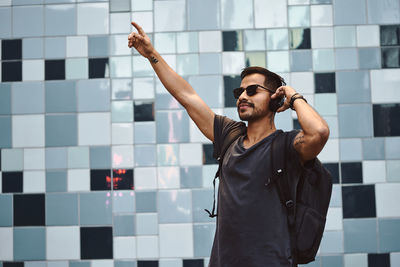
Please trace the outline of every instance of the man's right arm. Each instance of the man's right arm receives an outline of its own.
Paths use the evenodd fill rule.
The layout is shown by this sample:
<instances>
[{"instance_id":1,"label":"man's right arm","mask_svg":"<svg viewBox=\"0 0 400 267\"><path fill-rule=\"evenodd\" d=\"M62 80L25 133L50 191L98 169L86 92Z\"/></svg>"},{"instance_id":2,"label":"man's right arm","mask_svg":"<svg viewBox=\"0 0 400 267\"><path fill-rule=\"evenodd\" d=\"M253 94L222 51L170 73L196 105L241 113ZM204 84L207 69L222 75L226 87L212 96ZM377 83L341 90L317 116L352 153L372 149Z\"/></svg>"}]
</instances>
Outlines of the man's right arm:
<instances>
[{"instance_id":1,"label":"man's right arm","mask_svg":"<svg viewBox=\"0 0 400 267\"><path fill-rule=\"evenodd\" d=\"M168 91L186 110L191 118L200 130L209 140L214 141L214 132L213 127L215 114L199 96L189 83L176 73L165 61L154 48L151 43L149 38L140 26L132 21L132 25L136 28L138 32L132 32L128 38L128 46L133 47L143 56L147 58L152 66L157 75L164 86Z\"/></svg>"}]
</instances>

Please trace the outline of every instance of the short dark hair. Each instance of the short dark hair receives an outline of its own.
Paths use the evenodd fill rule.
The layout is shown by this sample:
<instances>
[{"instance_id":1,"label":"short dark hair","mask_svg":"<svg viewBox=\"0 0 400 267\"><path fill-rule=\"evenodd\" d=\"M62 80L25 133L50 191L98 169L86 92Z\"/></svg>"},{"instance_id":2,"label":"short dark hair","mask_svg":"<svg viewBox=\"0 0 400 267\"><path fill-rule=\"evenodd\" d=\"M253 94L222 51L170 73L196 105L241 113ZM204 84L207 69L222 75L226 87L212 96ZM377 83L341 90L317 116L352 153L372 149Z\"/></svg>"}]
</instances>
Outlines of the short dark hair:
<instances>
[{"instance_id":1,"label":"short dark hair","mask_svg":"<svg viewBox=\"0 0 400 267\"><path fill-rule=\"evenodd\" d=\"M268 70L268 69L262 67L256 66L250 66L252 67L247 67L243 69L240 75L242 81L245 76L252 74L258 73L264 75L265 79L264 84L265 87L274 91L281 86L286 84L283 78L277 74Z\"/></svg>"}]
</instances>

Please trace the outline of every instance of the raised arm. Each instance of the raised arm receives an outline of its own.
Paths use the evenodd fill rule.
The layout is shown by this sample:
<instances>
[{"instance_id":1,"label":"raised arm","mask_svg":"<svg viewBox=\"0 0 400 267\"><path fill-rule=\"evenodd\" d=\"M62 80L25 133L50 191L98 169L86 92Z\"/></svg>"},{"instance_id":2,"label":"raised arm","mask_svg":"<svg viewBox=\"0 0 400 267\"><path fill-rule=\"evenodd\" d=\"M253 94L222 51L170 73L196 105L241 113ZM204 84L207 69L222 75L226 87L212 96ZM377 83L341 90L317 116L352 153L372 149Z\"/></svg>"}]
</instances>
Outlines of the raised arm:
<instances>
[{"instance_id":1,"label":"raised arm","mask_svg":"<svg viewBox=\"0 0 400 267\"><path fill-rule=\"evenodd\" d=\"M163 85L168 91L186 110L191 118L200 130L209 140L214 141L213 125L215 114L198 95L188 82L187 82L172 69L159 54L152 45L150 39L140 26L136 22L131 23L137 30L137 32L132 32L128 37L128 47L133 47L143 56L148 59L150 63Z\"/></svg>"},{"instance_id":2,"label":"raised arm","mask_svg":"<svg viewBox=\"0 0 400 267\"><path fill-rule=\"evenodd\" d=\"M329 137L329 127L323 118L305 101L301 99L298 99L293 102L293 107L297 114L298 120L302 129L297 135L294 140L293 145L296 150L299 154L303 162L313 159L321 152ZM274 98L285 95L286 99L283 106L278 109L277 112L281 112L289 108L290 101L291 97L297 92L292 87L288 86L282 86L277 89L277 92L270 97Z\"/></svg>"}]
</instances>

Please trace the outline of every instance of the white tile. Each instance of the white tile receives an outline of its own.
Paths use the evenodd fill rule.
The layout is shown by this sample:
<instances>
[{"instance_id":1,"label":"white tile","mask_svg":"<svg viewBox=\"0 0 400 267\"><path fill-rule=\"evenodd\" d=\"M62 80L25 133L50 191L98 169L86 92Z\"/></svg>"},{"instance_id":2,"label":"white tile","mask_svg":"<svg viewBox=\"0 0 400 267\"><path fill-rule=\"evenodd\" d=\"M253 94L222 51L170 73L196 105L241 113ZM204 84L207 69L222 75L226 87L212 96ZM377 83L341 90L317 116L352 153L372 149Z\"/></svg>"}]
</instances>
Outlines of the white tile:
<instances>
[{"instance_id":1,"label":"white tile","mask_svg":"<svg viewBox=\"0 0 400 267\"><path fill-rule=\"evenodd\" d=\"M66 56L69 57L87 57L88 55L88 40L87 36L67 36L66 39Z\"/></svg>"},{"instance_id":2,"label":"white tile","mask_svg":"<svg viewBox=\"0 0 400 267\"><path fill-rule=\"evenodd\" d=\"M112 78L119 77L131 77L132 75L132 67L131 62L132 64L131 57L129 56L121 56L117 57L110 57L110 75Z\"/></svg>"},{"instance_id":3,"label":"white tile","mask_svg":"<svg viewBox=\"0 0 400 267\"><path fill-rule=\"evenodd\" d=\"M143 11L152 10L153 8L153 0L131 0L131 9L134 11Z\"/></svg>"},{"instance_id":4,"label":"white tile","mask_svg":"<svg viewBox=\"0 0 400 267\"><path fill-rule=\"evenodd\" d=\"M400 69L382 69L378 70L370 70L371 84L371 89L372 103L376 104L389 103L396 103L400 102Z\"/></svg>"},{"instance_id":5,"label":"white tile","mask_svg":"<svg viewBox=\"0 0 400 267\"><path fill-rule=\"evenodd\" d=\"M180 188L180 172L179 167L159 167L157 168L158 188L161 189L173 189Z\"/></svg>"},{"instance_id":6,"label":"white tile","mask_svg":"<svg viewBox=\"0 0 400 267\"><path fill-rule=\"evenodd\" d=\"M342 208L334 207L330 207L328 210L326 223L325 228L325 230L342 230L343 228L343 223Z\"/></svg>"},{"instance_id":7,"label":"white tile","mask_svg":"<svg viewBox=\"0 0 400 267\"><path fill-rule=\"evenodd\" d=\"M344 267L368 267L368 256L365 252L365 254L361 254L344 254Z\"/></svg>"},{"instance_id":8,"label":"white tile","mask_svg":"<svg viewBox=\"0 0 400 267\"><path fill-rule=\"evenodd\" d=\"M216 164L212 164L214 165L205 165L202 167L203 171L202 169L203 177L202 175L203 184L203 188L212 188L213 186L213 180L216 172L218 168L218 165ZM216 189L217 191L218 180L216 183Z\"/></svg>"},{"instance_id":9,"label":"white tile","mask_svg":"<svg viewBox=\"0 0 400 267\"><path fill-rule=\"evenodd\" d=\"M0 227L0 260L3 261L12 261L14 260L13 255L13 228L4 227Z\"/></svg>"},{"instance_id":10,"label":"white tile","mask_svg":"<svg viewBox=\"0 0 400 267\"><path fill-rule=\"evenodd\" d=\"M219 31L202 31L200 32L199 33L199 48L200 52L221 52L222 50L222 39L221 32Z\"/></svg>"},{"instance_id":11,"label":"white tile","mask_svg":"<svg viewBox=\"0 0 400 267\"><path fill-rule=\"evenodd\" d=\"M114 237L113 248L114 259L136 259L136 237Z\"/></svg>"},{"instance_id":12,"label":"white tile","mask_svg":"<svg viewBox=\"0 0 400 267\"><path fill-rule=\"evenodd\" d=\"M150 77L148 78L134 78L133 81L133 97L135 100L154 99L155 95L154 90L154 78Z\"/></svg>"},{"instance_id":13,"label":"white tile","mask_svg":"<svg viewBox=\"0 0 400 267\"><path fill-rule=\"evenodd\" d=\"M109 34L109 3L79 3L77 9L77 19L78 35L104 34Z\"/></svg>"},{"instance_id":14,"label":"white tile","mask_svg":"<svg viewBox=\"0 0 400 267\"><path fill-rule=\"evenodd\" d=\"M131 123L113 123L112 126L112 144L115 145L128 145L133 144L134 137L133 130L133 124Z\"/></svg>"},{"instance_id":15,"label":"white tile","mask_svg":"<svg viewBox=\"0 0 400 267\"><path fill-rule=\"evenodd\" d=\"M289 55L288 51L275 51L271 52L267 52L267 63L268 69L270 69L274 71L275 72L288 72L289 70Z\"/></svg>"},{"instance_id":16,"label":"white tile","mask_svg":"<svg viewBox=\"0 0 400 267\"><path fill-rule=\"evenodd\" d=\"M130 13L126 12L116 12L114 13L110 13L110 33L113 34L123 33L128 34L131 32L132 28L131 24L129 22L131 17ZM126 47L127 45L127 37L125 41Z\"/></svg>"},{"instance_id":17,"label":"white tile","mask_svg":"<svg viewBox=\"0 0 400 267\"><path fill-rule=\"evenodd\" d=\"M189 124L190 138L190 142L195 143L210 143L210 142L206 136L202 133L192 119L189 120L190 126Z\"/></svg>"},{"instance_id":18,"label":"white tile","mask_svg":"<svg viewBox=\"0 0 400 267\"><path fill-rule=\"evenodd\" d=\"M115 168L133 168L134 164L134 150L133 145L127 145L121 146L123 145L119 146L113 146L112 149L112 167Z\"/></svg>"},{"instance_id":19,"label":"white tile","mask_svg":"<svg viewBox=\"0 0 400 267\"><path fill-rule=\"evenodd\" d=\"M154 72L148 60L142 56L133 56L132 58L132 62L133 76L136 77L144 77L153 76ZM164 60L166 59L164 55Z\"/></svg>"},{"instance_id":20,"label":"white tile","mask_svg":"<svg viewBox=\"0 0 400 267\"><path fill-rule=\"evenodd\" d=\"M357 46L360 47L379 47L380 45L380 30L378 25L361 25L357 26Z\"/></svg>"},{"instance_id":21,"label":"white tile","mask_svg":"<svg viewBox=\"0 0 400 267\"><path fill-rule=\"evenodd\" d=\"M68 192L75 191L90 191L90 171L87 169L69 169L67 175L67 190Z\"/></svg>"},{"instance_id":22,"label":"white tile","mask_svg":"<svg viewBox=\"0 0 400 267\"><path fill-rule=\"evenodd\" d=\"M68 150L68 168L89 168L89 147L69 147Z\"/></svg>"},{"instance_id":23,"label":"white tile","mask_svg":"<svg viewBox=\"0 0 400 267\"><path fill-rule=\"evenodd\" d=\"M45 150L42 148L28 148L24 149L24 169L27 170L40 170L45 169Z\"/></svg>"},{"instance_id":24,"label":"white tile","mask_svg":"<svg viewBox=\"0 0 400 267\"><path fill-rule=\"evenodd\" d=\"M156 168L152 167L136 167L138 168L134 168L135 190L150 190L157 189L157 173Z\"/></svg>"},{"instance_id":25,"label":"white tile","mask_svg":"<svg viewBox=\"0 0 400 267\"><path fill-rule=\"evenodd\" d=\"M136 216L136 232L138 236L143 235L157 235L159 226L158 221L158 214L156 213L137 213Z\"/></svg>"},{"instance_id":26,"label":"white tile","mask_svg":"<svg viewBox=\"0 0 400 267\"><path fill-rule=\"evenodd\" d=\"M313 94L314 92L314 74L311 72L291 72L290 75L290 83L287 84L289 85L302 94Z\"/></svg>"},{"instance_id":27,"label":"white tile","mask_svg":"<svg viewBox=\"0 0 400 267\"><path fill-rule=\"evenodd\" d=\"M110 145L111 141L111 118L110 113L80 113L78 116L78 145Z\"/></svg>"},{"instance_id":28,"label":"white tile","mask_svg":"<svg viewBox=\"0 0 400 267\"><path fill-rule=\"evenodd\" d=\"M132 12L131 16L132 20L139 24L143 29L146 33L152 33L153 31L153 12Z\"/></svg>"},{"instance_id":29,"label":"white tile","mask_svg":"<svg viewBox=\"0 0 400 267\"><path fill-rule=\"evenodd\" d=\"M86 58L67 58L66 61L66 67L65 72L66 78L67 80L76 79L88 79L88 59Z\"/></svg>"},{"instance_id":30,"label":"white tile","mask_svg":"<svg viewBox=\"0 0 400 267\"><path fill-rule=\"evenodd\" d=\"M323 162L327 162L325 163L332 162L338 162L339 160L339 143L338 139L329 138L323 149L318 156L318 158Z\"/></svg>"},{"instance_id":31,"label":"white tile","mask_svg":"<svg viewBox=\"0 0 400 267\"><path fill-rule=\"evenodd\" d=\"M311 8L311 26L330 26L334 23L332 18L333 16L332 5L312 5Z\"/></svg>"},{"instance_id":32,"label":"white tile","mask_svg":"<svg viewBox=\"0 0 400 267\"><path fill-rule=\"evenodd\" d=\"M310 7L308 6L289 6L288 9L288 15L289 27L309 27L310 25Z\"/></svg>"},{"instance_id":33,"label":"white tile","mask_svg":"<svg viewBox=\"0 0 400 267\"><path fill-rule=\"evenodd\" d=\"M400 213L400 207L398 204L400 201L400 183L388 183L384 184L375 184L376 205L377 213L377 217L398 217Z\"/></svg>"},{"instance_id":34,"label":"white tile","mask_svg":"<svg viewBox=\"0 0 400 267\"><path fill-rule=\"evenodd\" d=\"M334 50L332 49L313 49L313 70L316 71L333 71L335 68Z\"/></svg>"},{"instance_id":35,"label":"white tile","mask_svg":"<svg viewBox=\"0 0 400 267\"><path fill-rule=\"evenodd\" d=\"M159 262L159 267L183 267L183 263L182 259L160 259ZM209 266L207 265L209 264L205 265L203 266L205 267Z\"/></svg>"},{"instance_id":36,"label":"white tile","mask_svg":"<svg viewBox=\"0 0 400 267\"><path fill-rule=\"evenodd\" d=\"M311 40L312 48L333 48L334 46L334 39L333 28L331 27L312 27L311 30Z\"/></svg>"},{"instance_id":37,"label":"white tile","mask_svg":"<svg viewBox=\"0 0 400 267\"><path fill-rule=\"evenodd\" d=\"M17 149L1 149L1 167L2 171L22 171L23 169L23 149L15 148Z\"/></svg>"},{"instance_id":38,"label":"white tile","mask_svg":"<svg viewBox=\"0 0 400 267\"><path fill-rule=\"evenodd\" d=\"M12 0L3 0L0 2L0 6L11 6L12 2Z\"/></svg>"},{"instance_id":39,"label":"white tile","mask_svg":"<svg viewBox=\"0 0 400 267\"><path fill-rule=\"evenodd\" d=\"M249 28L253 27L253 6L251 1L245 0L221 0L221 23L223 29L240 29Z\"/></svg>"},{"instance_id":40,"label":"white tile","mask_svg":"<svg viewBox=\"0 0 400 267\"><path fill-rule=\"evenodd\" d=\"M192 224L162 224L159 226L160 254L160 258L171 257L185 257L190 258L194 256L193 249L193 231Z\"/></svg>"},{"instance_id":41,"label":"white tile","mask_svg":"<svg viewBox=\"0 0 400 267\"><path fill-rule=\"evenodd\" d=\"M166 166L177 165L179 161L179 148L178 144L158 144L157 147L157 162L159 166Z\"/></svg>"},{"instance_id":42,"label":"white tile","mask_svg":"<svg viewBox=\"0 0 400 267\"><path fill-rule=\"evenodd\" d=\"M235 75L239 74L241 71L245 66L245 56L244 52L224 52L222 53L223 73L225 75L230 74Z\"/></svg>"},{"instance_id":43,"label":"white tile","mask_svg":"<svg viewBox=\"0 0 400 267\"><path fill-rule=\"evenodd\" d=\"M44 79L44 60L23 60L22 75L23 82L24 81L43 81Z\"/></svg>"},{"instance_id":44,"label":"white tile","mask_svg":"<svg viewBox=\"0 0 400 267\"><path fill-rule=\"evenodd\" d=\"M391 266L400 266L400 252L394 252L390 253L390 260Z\"/></svg>"},{"instance_id":45,"label":"white tile","mask_svg":"<svg viewBox=\"0 0 400 267\"><path fill-rule=\"evenodd\" d=\"M376 183L381 183L386 181L386 165L384 160L377 160L371 161L373 160L369 161L363 161L362 163L363 175L363 183L367 184Z\"/></svg>"},{"instance_id":46,"label":"white tile","mask_svg":"<svg viewBox=\"0 0 400 267\"><path fill-rule=\"evenodd\" d=\"M203 154L202 145L197 143L198 144L180 144L179 147L179 156L180 166L203 165L202 164Z\"/></svg>"},{"instance_id":47,"label":"white tile","mask_svg":"<svg viewBox=\"0 0 400 267\"><path fill-rule=\"evenodd\" d=\"M91 263L91 267L114 267L114 261L112 260L92 260Z\"/></svg>"},{"instance_id":48,"label":"white tile","mask_svg":"<svg viewBox=\"0 0 400 267\"><path fill-rule=\"evenodd\" d=\"M254 0L255 20L255 28L266 28L283 27L287 27L287 8L286 1L266 0Z\"/></svg>"},{"instance_id":49,"label":"white tile","mask_svg":"<svg viewBox=\"0 0 400 267\"><path fill-rule=\"evenodd\" d=\"M46 254L48 260L76 260L80 259L80 228L76 226L70 227L46 227Z\"/></svg>"},{"instance_id":50,"label":"white tile","mask_svg":"<svg viewBox=\"0 0 400 267\"><path fill-rule=\"evenodd\" d=\"M154 36L154 45L156 50L161 54L171 54L176 53L176 34L174 33L155 33Z\"/></svg>"},{"instance_id":51,"label":"white tile","mask_svg":"<svg viewBox=\"0 0 400 267\"><path fill-rule=\"evenodd\" d=\"M159 256L159 249L158 245L159 243L158 236L138 236L137 239L137 257L140 258L158 258Z\"/></svg>"},{"instance_id":52,"label":"white tile","mask_svg":"<svg viewBox=\"0 0 400 267\"><path fill-rule=\"evenodd\" d=\"M26 193L36 193L45 192L46 190L45 172L43 171L24 171L23 176L23 192Z\"/></svg>"},{"instance_id":53,"label":"white tile","mask_svg":"<svg viewBox=\"0 0 400 267\"><path fill-rule=\"evenodd\" d=\"M13 133L12 139L13 147L44 147L45 143L45 134L44 115L16 115L12 117L12 135Z\"/></svg>"},{"instance_id":54,"label":"white tile","mask_svg":"<svg viewBox=\"0 0 400 267\"><path fill-rule=\"evenodd\" d=\"M116 56L117 55L130 55L132 52L131 47L130 49L127 45L127 34L124 34L120 35L110 35L110 41L109 39L110 45L110 55Z\"/></svg>"},{"instance_id":55,"label":"white tile","mask_svg":"<svg viewBox=\"0 0 400 267\"><path fill-rule=\"evenodd\" d=\"M185 8L186 10L185 1L154 1L154 7L155 29L156 32L175 31L181 31L186 29L186 18L185 20L186 15Z\"/></svg>"}]
</instances>

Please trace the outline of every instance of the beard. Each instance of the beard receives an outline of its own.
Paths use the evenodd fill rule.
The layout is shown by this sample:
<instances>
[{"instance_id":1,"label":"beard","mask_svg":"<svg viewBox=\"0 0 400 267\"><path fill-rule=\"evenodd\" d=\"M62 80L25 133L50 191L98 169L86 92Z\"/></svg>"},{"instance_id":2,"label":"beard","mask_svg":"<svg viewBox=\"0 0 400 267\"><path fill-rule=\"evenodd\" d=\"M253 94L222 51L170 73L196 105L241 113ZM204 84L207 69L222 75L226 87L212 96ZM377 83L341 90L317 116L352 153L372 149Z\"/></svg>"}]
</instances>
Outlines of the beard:
<instances>
[{"instance_id":1,"label":"beard","mask_svg":"<svg viewBox=\"0 0 400 267\"><path fill-rule=\"evenodd\" d=\"M239 117L242 121L246 121L250 122L252 121L256 121L268 115L270 111L268 109L267 105L266 105L262 107L257 107L252 103L250 103L246 101L241 101L238 105L237 109ZM240 111L240 107L238 106L243 103L247 103L249 106L246 111L242 112Z\"/></svg>"}]
</instances>

